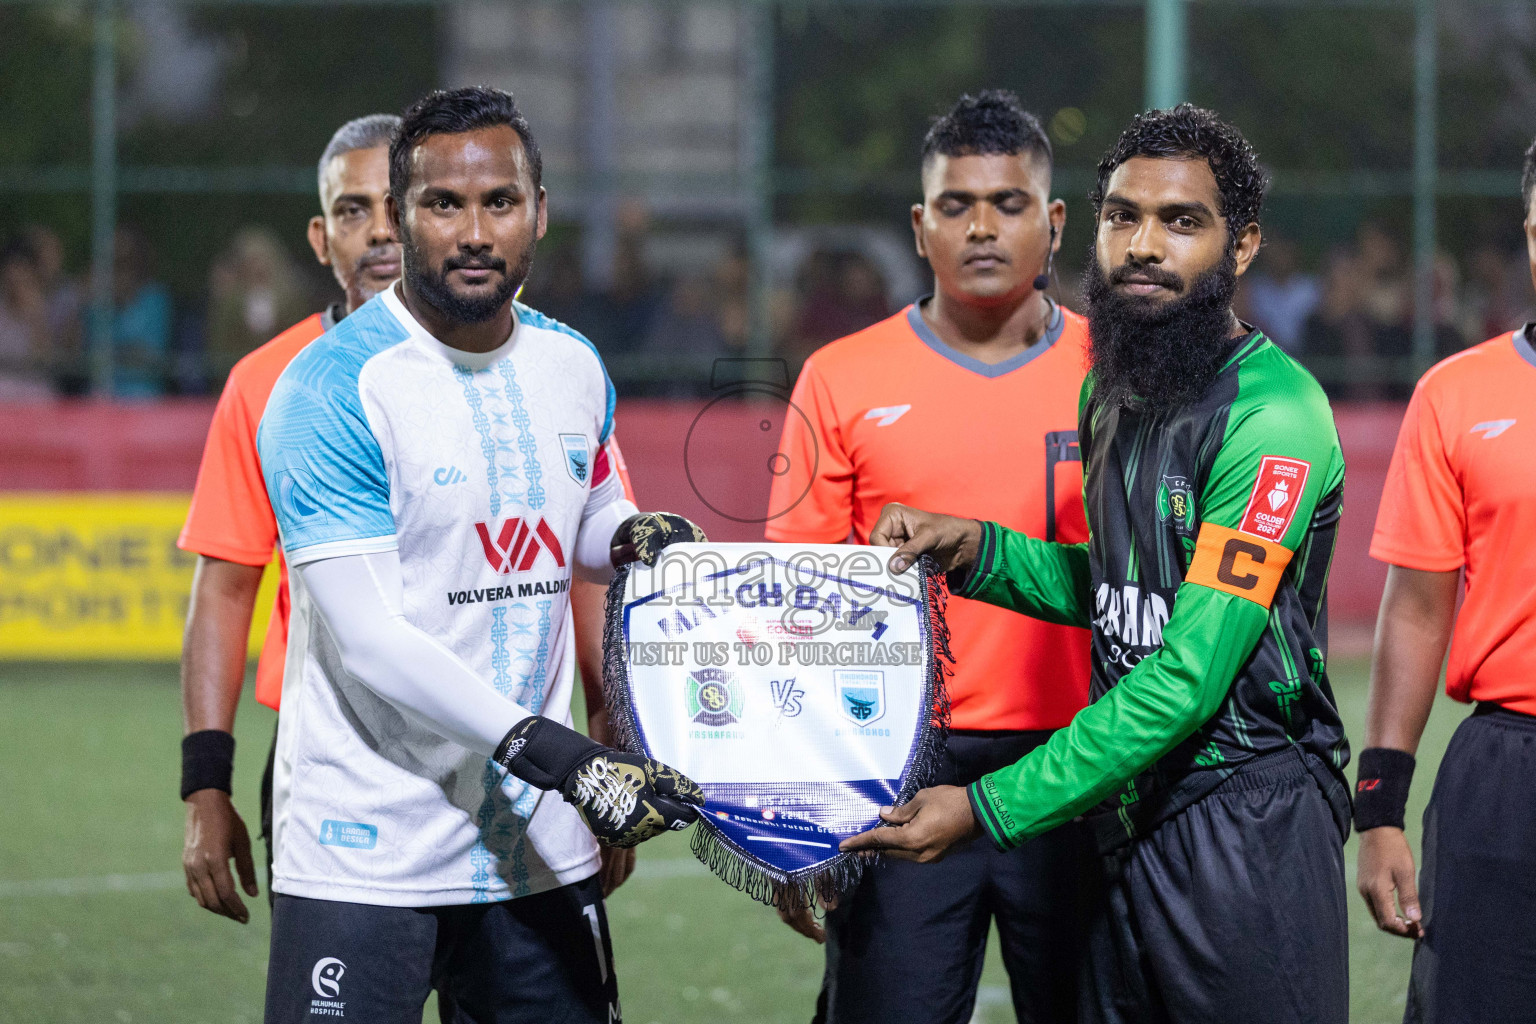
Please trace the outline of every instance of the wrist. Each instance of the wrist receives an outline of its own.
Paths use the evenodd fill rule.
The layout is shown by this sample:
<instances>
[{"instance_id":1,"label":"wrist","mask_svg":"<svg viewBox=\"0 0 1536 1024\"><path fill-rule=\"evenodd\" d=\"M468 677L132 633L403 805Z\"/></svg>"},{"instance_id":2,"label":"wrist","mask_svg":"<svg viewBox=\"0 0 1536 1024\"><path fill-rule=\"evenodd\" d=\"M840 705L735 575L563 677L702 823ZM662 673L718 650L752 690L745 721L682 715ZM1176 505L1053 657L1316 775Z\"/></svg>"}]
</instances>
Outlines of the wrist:
<instances>
[{"instance_id":1,"label":"wrist","mask_svg":"<svg viewBox=\"0 0 1536 1024\"><path fill-rule=\"evenodd\" d=\"M1376 828L1389 827L1404 830L1407 799L1415 766L1415 758L1407 752L1393 748L1379 747L1363 750L1360 756L1354 800L1354 820L1356 831L1362 833Z\"/></svg>"},{"instance_id":2,"label":"wrist","mask_svg":"<svg viewBox=\"0 0 1536 1024\"><path fill-rule=\"evenodd\" d=\"M990 569L991 560L989 552L995 552L996 544L992 535L996 528L996 524L971 519L966 525L966 532L957 553L956 565L946 573L946 581L952 593L965 596L972 592L981 579Z\"/></svg>"},{"instance_id":3,"label":"wrist","mask_svg":"<svg viewBox=\"0 0 1536 1024\"><path fill-rule=\"evenodd\" d=\"M566 782L579 765L604 748L601 744L561 724L540 716L531 715L512 727L499 744L492 759L511 774L540 789L564 791Z\"/></svg>"},{"instance_id":4,"label":"wrist","mask_svg":"<svg viewBox=\"0 0 1536 1024\"><path fill-rule=\"evenodd\" d=\"M227 795L232 792L232 777L235 740L231 733L221 730L201 730L186 735L181 742L182 768L180 793L183 800L195 793L205 790L217 790Z\"/></svg>"}]
</instances>

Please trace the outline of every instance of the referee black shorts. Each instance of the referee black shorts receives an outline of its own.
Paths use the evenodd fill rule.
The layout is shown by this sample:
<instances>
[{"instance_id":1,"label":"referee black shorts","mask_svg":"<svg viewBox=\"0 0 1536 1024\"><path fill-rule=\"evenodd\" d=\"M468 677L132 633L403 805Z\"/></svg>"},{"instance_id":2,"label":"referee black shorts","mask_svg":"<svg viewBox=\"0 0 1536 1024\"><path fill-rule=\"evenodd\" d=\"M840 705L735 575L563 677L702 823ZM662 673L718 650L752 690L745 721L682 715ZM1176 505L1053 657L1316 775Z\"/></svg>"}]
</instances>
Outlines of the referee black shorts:
<instances>
[{"instance_id":1,"label":"referee black shorts","mask_svg":"<svg viewBox=\"0 0 1536 1024\"><path fill-rule=\"evenodd\" d=\"M1343 858L1343 828L1302 756L1295 748L1251 761L1205 797L1105 859L1107 879L1103 905L1094 918L1082 991L1084 1024L1340 1024L1348 1020L1347 910Z\"/></svg>"},{"instance_id":2,"label":"referee black shorts","mask_svg":"<svg viewBox=\"0 0 1536 1024\"><path fill-rule=\"evenodd\" d=\"M428 991L437 990L441 1024L615 1024L621 1020L611 947L600 882L594 877L556 889L503 902L423 908L387 907L276 895L265 1009L265 1024L313 1024L331 1018L375 1024L420 1024Z\"/></svg>"},{"instance_id":3,"label":"referee black shorts","mask_svg":"<svg viewBox=\"0 0 1536 1024\"><path fill-rule=\"evenodd\" d=\"M1536 717L1482 703L1457 729L1440 765L1424 820L1419 892L1425 933L1415 946L1405 1021L1409 1024L1445 1024L1536 1019L1536 787Z\"/></svg>"},{"instance_id":4,"label":"referee black shorts","mask_svg":"<svg viewBox=\"0 0 1536 1024\"><path fill-rule=\"evenodd\" d=\"M1002 958L1008 973L1015 1017L1025 1024L1069 1024L1076 1019L1077 983L1097 870L1093 844L1086 830L1074 822L1003 854L982 838L929 865L887 859L866 870L856 890L827 915L826 971L815 1020L820 1024L886 1024L911 1021L926 1024L966 1024L973 1016L991 925L996 921ZM936 784L965 784L1013 763L1049 738L1050 732L955 732L950 733L948 757Z\"/></svg>"}]
</instances>

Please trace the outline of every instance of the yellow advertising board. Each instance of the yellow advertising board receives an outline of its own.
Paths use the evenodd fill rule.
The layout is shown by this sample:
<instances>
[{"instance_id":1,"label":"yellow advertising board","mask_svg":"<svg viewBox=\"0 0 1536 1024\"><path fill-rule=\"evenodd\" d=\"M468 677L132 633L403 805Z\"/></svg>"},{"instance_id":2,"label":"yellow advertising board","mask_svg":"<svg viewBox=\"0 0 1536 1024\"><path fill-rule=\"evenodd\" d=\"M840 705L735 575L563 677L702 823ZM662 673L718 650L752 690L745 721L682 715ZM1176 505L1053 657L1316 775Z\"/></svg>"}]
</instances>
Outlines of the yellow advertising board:
<instances>
[{"instance_id":1,"label":"yellow advertising board","mask_svg":"<svg viewBox=\"0 0 1536 1024\"><path fill-rule=\"evenodd\" d=\"M0 660L174 659L179 657L195 557L175 547L191 499L189 494L108 493L9 493L0 493ZM248 651L256 656L274 603L278 575L275 564L267 568L256 607Z\"/></svg>"}]
</instances>

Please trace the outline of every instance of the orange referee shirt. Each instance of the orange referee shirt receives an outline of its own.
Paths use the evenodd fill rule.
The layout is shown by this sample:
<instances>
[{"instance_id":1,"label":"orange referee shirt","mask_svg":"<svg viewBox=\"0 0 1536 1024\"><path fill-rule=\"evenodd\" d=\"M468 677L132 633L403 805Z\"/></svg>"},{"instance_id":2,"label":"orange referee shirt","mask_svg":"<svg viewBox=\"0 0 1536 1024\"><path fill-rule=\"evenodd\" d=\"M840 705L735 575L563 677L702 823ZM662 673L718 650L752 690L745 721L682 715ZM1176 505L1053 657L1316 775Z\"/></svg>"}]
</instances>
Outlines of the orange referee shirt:
<instances>
[{"instance_id":1,"label":"orange referee shirt","mask_svg":"<svg viewBox=\"0 0 1536 1024\"><path fill-rule=\"evenodd\" d=\"M264 566L270 562L279 541L278 529L265 486L256 447L257 430L268 399L279 376L299 351L337 323L331 311L308 317L242 358L232 369L211 423L186 523L177 541L180 549L249 566ZM275 710L279 708L290 611L286 562L278 551L279 587L257 667L255 693L257 701ZM633 501L633 492L624 459L614 436L608 442L611 463L618 473L626 495Z\"/></svg>"},{"instance_id":2,"label":"orange referee shirt","mask_svg":"<svg viewBox=\"0 0 1536 1024\"><path fill-rule=\"evenodd\" d=\"M1447 676L1447 694L1460 701L1488 701L1528 714L1536 714L1536 354L1529 325L1452 356L1430 369L1418 384L1402 425L1379 508L1370 554L1379 560L1412 569L1435 571L1465 570L1465 599L1454 625Z\"/></svg>"},{"instance_id":3,"label":"orange referee shirt","mask_svg":"<svg viewBox=\"0 0 1536 1024\"><path fill-rule=\"evenodd\" d=\"M1070 543L1087 541L1076 431L1079 393L1086 367L1087 324L1075 314L1055 306L1047 333L1033 347L995 366L962 354L937 338L915 304L885 321L825 346L806 360L791 400L804 416L787 415L779 449L789 468L773 482L771 508L783 508L804 491L804 497L765 527L770 542L866 542L882 508L888 501L1001 524L1034 536ZM1040 730L1064 727L1087 702L1090 646L1088 631L1040 622L988 604L951 596L947 614L955 663L950 689L953 728L976 730Z\"/></svg>"},{"instance_id":4,"label":"orange referee shirt","mask_svg":"<svg viewBox=\"0 0 1536 1024\"><path fill-rule=\"evenodd\" d=\"M211 423L186 523L178 539L179 548L205 556L251 566L266 566L271 560L278 541L278 528L267 494L256 448L256 433L268 398L279 376L297 353L335 324L328 314L316 313L293 326L242 358L232 369ZM256 698L261 704L278 709L290 611L286 564L279 553L279 588L257 667Z\"/></svg>"}]
</instances>

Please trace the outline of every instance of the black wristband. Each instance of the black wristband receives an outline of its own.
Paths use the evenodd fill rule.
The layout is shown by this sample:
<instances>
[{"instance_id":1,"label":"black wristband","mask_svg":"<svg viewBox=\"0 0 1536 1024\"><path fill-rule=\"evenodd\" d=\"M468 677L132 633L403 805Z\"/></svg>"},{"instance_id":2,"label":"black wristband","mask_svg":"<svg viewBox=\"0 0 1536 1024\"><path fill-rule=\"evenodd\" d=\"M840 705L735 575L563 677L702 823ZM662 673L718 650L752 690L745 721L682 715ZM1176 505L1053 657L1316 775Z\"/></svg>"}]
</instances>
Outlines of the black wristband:
<instances>
[{"instance_id":1,"label":"black wristband","mask_svg":"<svg viewBox=\"0 0 1536 1024\"><path fill-rule=\"evenodd\" d=\"M1368 748L1360 753L1354 804L1354 822L1357 833L1384 826L1404 828L1406 805L1416 759L1407 752L1391 748Z\"/></svg>"},{"instance_id":2,"label":"black wristband","mask_svg":"<svg viewBox=\"0 0 1536 1024\"><path fill-rule=\"evenodd\" d=\"M497 748L492 759L513 775L542 790L562 789L569 775L584 761L603 746L589 738L552 720L534 714L511 728Z\"/></svg>"},{"instance_id":3,"label":"black wristband","mask_svg":"<svg viewBox=\"0 0 1536 1024\"><path fill-rule=\"evenodd\" d=\"M181 744L182 758L181 799L185 800L191 793L205 789L216 789L228 793L232 792L232 777L235 740L230 733L220 730L202 730L185 736Z\"/></svg>"}]
</instances>

